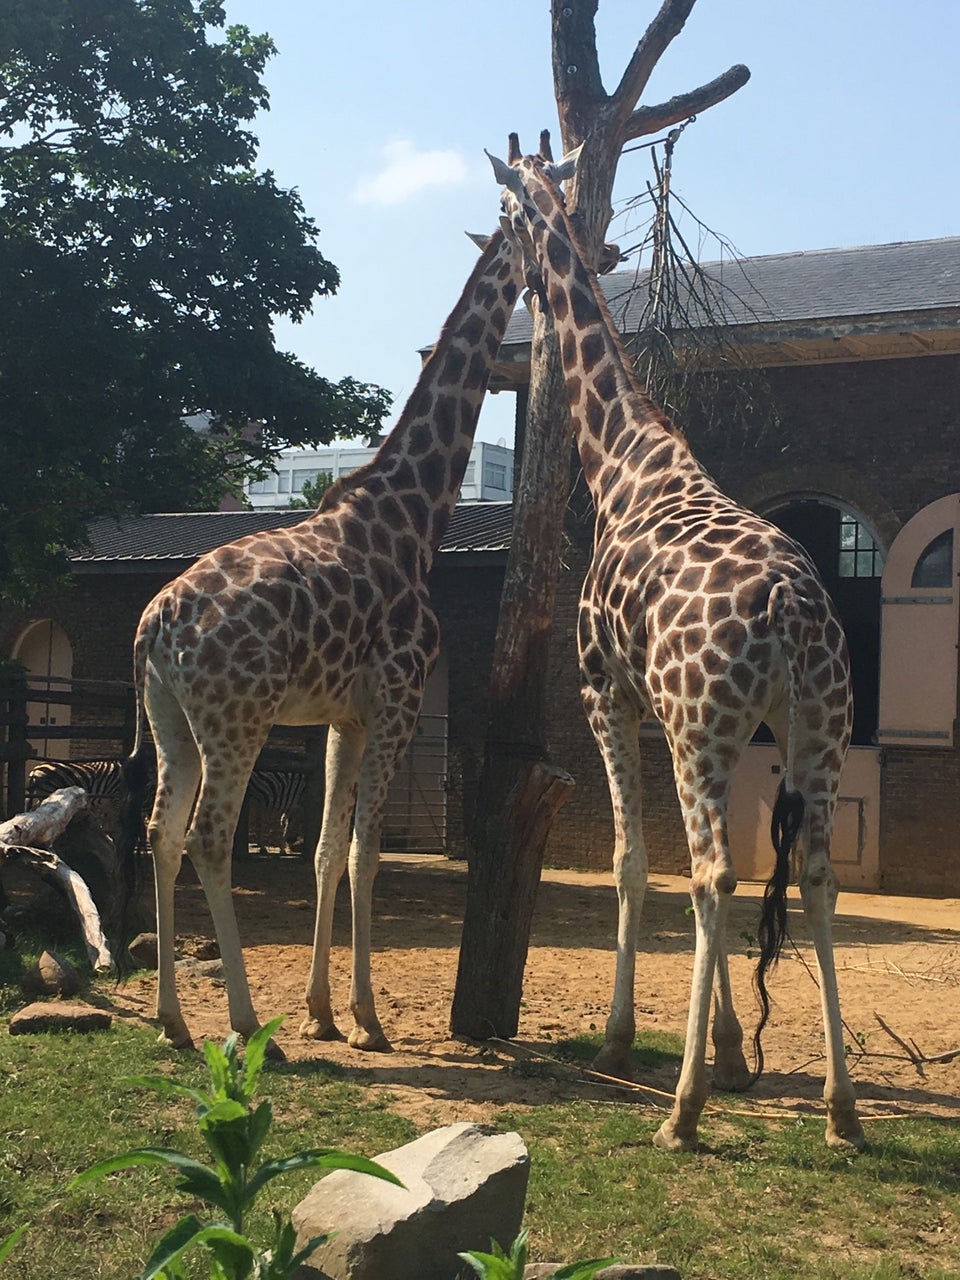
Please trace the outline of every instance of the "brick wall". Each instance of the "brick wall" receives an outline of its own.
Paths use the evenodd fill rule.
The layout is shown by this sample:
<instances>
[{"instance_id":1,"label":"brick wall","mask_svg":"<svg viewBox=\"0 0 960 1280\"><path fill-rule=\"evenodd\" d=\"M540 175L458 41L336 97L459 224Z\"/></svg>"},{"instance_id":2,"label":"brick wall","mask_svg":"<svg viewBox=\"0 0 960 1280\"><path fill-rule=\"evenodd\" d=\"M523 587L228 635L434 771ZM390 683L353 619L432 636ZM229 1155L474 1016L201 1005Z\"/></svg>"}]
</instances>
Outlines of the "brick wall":
<instances>
[{"instance_id":1,"label":"brick wall","mask_svg":"<svg viewBox=\"0 0 960 1280\"><path fill-rule=\"evenodd\" d=\"M888 747L883 752L881 803L881 860L882 888L893 893L960 897L960 751L922 748Z\"/></svg>"}]
</instances>

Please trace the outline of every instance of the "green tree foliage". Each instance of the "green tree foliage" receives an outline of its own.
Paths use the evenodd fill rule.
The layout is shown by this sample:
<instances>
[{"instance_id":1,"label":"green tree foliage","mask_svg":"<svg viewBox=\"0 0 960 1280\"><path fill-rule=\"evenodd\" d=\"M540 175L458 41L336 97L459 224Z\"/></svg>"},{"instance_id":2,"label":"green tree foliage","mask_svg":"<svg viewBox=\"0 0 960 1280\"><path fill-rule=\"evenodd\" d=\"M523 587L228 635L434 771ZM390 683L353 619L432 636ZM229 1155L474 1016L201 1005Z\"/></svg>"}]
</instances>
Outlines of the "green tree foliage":
<instances>
[{"instance_id":1,"label":"green tree foliage","mask_svg":"<svg viewBox=\"0 0 960 1280\"><path fill-rule=\"evenodd\" d=\"M323 496L333 483L333 472L319 472L315 479L304 483L300 495L291 499L288 504L289 508L316 510Z\"/></svg>"},{"instance_id":2,"label":"green tree foliage","mask_svg":"<svg viewBox=\"0 0 960 1280\"><path fill-rule=\"evenodd\" d=\"M270 37L228 24L217 0L0 0L0 455L0 592L23 596L50 572L59 551L81 544L85 522L93 516L130 510L203 509L264 468L276 447L374 433L391 400L387 392L349 377L333 384L274 345L271 317L303 318L316 297L336 292L339 273L316 247L318 231L295 191L279 188L272 173L255 170L257 140L247 125L268 102L260 74L274 50ZM198 413L211 416L211 428L198 433L183 420Z\"/></svg>"}]
</instances>

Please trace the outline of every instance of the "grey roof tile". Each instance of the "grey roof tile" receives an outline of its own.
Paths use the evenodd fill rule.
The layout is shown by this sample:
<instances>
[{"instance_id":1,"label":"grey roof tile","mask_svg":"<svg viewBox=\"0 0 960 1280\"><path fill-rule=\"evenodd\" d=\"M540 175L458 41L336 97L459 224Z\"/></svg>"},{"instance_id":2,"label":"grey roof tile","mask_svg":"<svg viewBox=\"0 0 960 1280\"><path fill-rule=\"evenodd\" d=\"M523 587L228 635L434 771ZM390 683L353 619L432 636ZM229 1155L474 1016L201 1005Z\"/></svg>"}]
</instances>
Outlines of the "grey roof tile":
<instances>
[{"instance_id":1,"label":"grey roof tile","mask_svg":"<svg viewBox=\"0 0 960 1280\"><path fill-rule=\"evenodd\" d=\"M213 549L251 533L294 525L309 514L301 510L250 511L148 514L120 519L104 518L89 525L90 547L75 554L72 559L75 564L193 560ZM503 551L509 547L512 524L512 504L508 502L465 502L456 506L440 549L441 553Z\"/></svg>"},{"instance_id":2,"label":"grey roof tile","mask_svg":"<svg viewBox=\"0 0 960 1280\"><path fill-rule=\"evenodd\" d=\"M782 323L933 310L960 306L960 236L939 239L786 253L700 264L722 295L723 313L727 324ZM649 273L625 269L600 278L612 315L623 333L635 332L646 297L642 285ZM528 342L533 330L528 310L518 307L507 330L505 345Z\"/></svg>"}]
</instances>

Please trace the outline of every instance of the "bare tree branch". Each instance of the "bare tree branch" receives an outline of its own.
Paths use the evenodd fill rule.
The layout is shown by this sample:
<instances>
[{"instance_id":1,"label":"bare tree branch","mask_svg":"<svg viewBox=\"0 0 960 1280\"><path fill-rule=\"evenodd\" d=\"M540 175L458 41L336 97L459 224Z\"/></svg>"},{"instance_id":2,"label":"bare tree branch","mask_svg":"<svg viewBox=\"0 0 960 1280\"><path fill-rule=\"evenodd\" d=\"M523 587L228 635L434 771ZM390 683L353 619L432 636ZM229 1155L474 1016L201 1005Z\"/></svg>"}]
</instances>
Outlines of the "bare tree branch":
<instances>
[{"instance_id":1,"label":"bare tree branch","mask_svg":"<svg viewBox=\"0 0 960 1280\"><path fill-rule=\"evenodd\" d=\"M746 84L750 77L749 67L737 63L712 81L694 90L675 96L667 102L654 106L637 108L627 119L623 134L624 141L648 135L678 123L726 99Z\"/></svg>"},{"instance_id":2,"label":"bare tree branch","mask_svg":"<svg viewBox=\"0 0 960 1280\"><path fill-rule=\"evenodd\" d=\"M613 96L618 112L624 120L639 100L660 58L667 47L682 29L696 0L664 0L659 11L640 40Z\"/></svg>"}]
</instances>

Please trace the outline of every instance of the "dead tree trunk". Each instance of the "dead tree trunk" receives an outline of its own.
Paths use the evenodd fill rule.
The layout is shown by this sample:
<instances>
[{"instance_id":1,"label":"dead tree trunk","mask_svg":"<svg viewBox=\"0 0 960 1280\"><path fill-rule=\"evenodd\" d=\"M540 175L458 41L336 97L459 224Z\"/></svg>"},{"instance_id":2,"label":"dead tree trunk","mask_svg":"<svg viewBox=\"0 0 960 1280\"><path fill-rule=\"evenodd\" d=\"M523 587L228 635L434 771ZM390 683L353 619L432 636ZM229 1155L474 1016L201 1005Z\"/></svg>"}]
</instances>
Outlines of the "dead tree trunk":
<instances>
[{"instance_id":1,"label":"dead tree trunk","mask_svg":"<svg viewBox=\"0 0 960 1280\"><path fill-rule=\"evenodd\" d=\"M0 824L0 867L7 861L18 860L29 866L44 880L52 884L66 896L79 920L90 962L96 972L115 973L115 965L102 929L99 914L86 884L82 877L45 846L53 842L77 815L89 808L89 795L80 787L71 787L54 792L36 810L21 814Z\"/></svg>"},{"instance_id":2,"label":"dead tree trunk","mask_svg":"<svg viewBox=\"0 0 960 1280\"><path fill-rule=\"evenodd\" d=\"M548 410L563 387L561 367L552 331L535 301L533 349L544 356L532 363L532 379L524 445L524 461L515 507L513 531L495 645L490 716L468 872L468 890L451 1024L454 1033L474 1038L507 1037L516 1034L531 921L546 842L554 816L574 785L571 776L547 764L545 713L551 629L559 564L561 525L569 483L570 437L565 408L559 431Z\"/></svg>"},{"instance_id":3,"label":"dead tree trunk","mask_svg":"<svg viewBox=\"0 0 960 1280\"><path fill-rule=\"evenodd\" d=\"M531 387L520 482L515 498L513 538L506 572L495 650L490 717L478 796L459 967L451 1018L452 1032L474 1038L516 1034L532 911L550 825L574 781L549 765L546 732L547 675L563 515L569 490L570 425L562 370L547 318L536 311L531 352ZM594 23L598 0L551 0L553 73L564 154L584 143L575 179L567 190L567 203L588 252L597 261L611 215L612 190L620 154L626 142L673 125L729 96L746 82L750 71L738 65L703 87L653 107L636 107L660 56L682 28L696 0L665 0L636 48L616 92L607 95L601 80Z\"/></svg>"}]
</instances>

